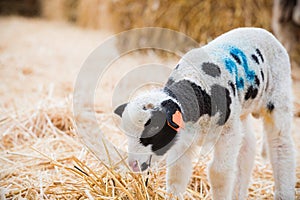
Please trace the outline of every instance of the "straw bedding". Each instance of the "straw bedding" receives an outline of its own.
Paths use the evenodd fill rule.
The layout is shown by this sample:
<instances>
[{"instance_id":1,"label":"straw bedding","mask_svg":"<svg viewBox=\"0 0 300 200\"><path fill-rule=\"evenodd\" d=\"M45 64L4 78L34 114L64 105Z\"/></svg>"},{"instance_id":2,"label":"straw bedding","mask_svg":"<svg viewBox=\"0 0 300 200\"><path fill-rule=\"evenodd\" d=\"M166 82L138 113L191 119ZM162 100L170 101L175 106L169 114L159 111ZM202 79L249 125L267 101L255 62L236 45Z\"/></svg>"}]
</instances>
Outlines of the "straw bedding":
<instances>
[{"instance_id":1,"label":"straw bedding","mask_svg":"<svg viewBox=\"0 0 300 200\"><path fill-rule=\"evenodd\" d=\"M39 103L39 107L21 112L1 116L1 131L2 133L0 146L1 150L0 156L1 170L0 184L2 197L16 199L21 198L36 199L40 198L53 199L59 198L66 199L72 198L81 199L89 198L110 199L163 199L166 197L165 188L165 170L142 175L131 173L126 163L125 157L123 161L111 166L99 161L95 156L85 149L81 143L76 137L70 101L61 100L61 102L44 100ZM272 198L273 184L272 172L269 164L265 164L258 155L253 174L253 181L249 190L249 199L268 199ZM186 198L206 199L210 199L209 192L209 187L206 174L206 163L209 159L208 157L202 159L196 164L187 193ZM146 187L146 179L148 183ZM300 187L299 183L296 187Z\"/></svg>"},{"instance_id":2,"label":"straw bedding","mask_svg":"<svg viewBox=\"0 0 300 200\"><path fill-rule=\"evenodd\" d=\"M45 92L42 86L40 93L47 93L33 102L28 106L22 107L15 105L10 100L3 104L5 98L13 94L10 98L30 99L36 90L30 90L36 87L22 81L24 76L15 75L19 65L25 65L30 72L25 75L31 77L43 74L43 78L36 83L42 84L49 84L47 77L69 79L56 71L62 71L61 64L76 66L78 60L68 61L68 55L72 58L77 56L76 52L70 50L74 47L72 37L75 41L86 36L87 32L60 24L59 27L65 27L56 30L57 34L54 39L65 42L47 44L48 38L44 35L53 35L52 29L56 26L49 22L21 19L17 18L12 20L1 19L0 24L6 26L0 38L0 72L1 80L9 85L0 88L1 95L0 118L0 199L17 199L121 199L164 199L167 195L165 191L165 170L159 171L152 171L148 174L134 174L130 172L126 163L126 157L122 157L120 162L112 164L101 162L90 151L86 150L82 142L78 139L72 112L72 98L64 99L50 92ZM255 120L253 125L257 134L257 156L253 174L253 179L249 191L249 199L271 199L273 195L273 188L274 184L270 164L263 161L259 153L261 138L261 123ZM209 192L209 185L207 180L206 165L210 158L206 157L196 162L191 180L187 190L186 199L211 199ZM97 116L101 125L106 125L105 134L116 132L110 123L112 117L111 113L105 112L98 112ZM42 51L38 53L49 62L49 68L38 68L43 61L35 56L37 47L46 45L50 48L62 49L54 52ZM300 118L295 116L294 122L295 126L293 131L298 151L300 147L300 138L299 134ZM299 116L300 83L295 80L294 85L296 100L295 104L297 109L295 114ZM39 27L43 35L35 35L36 42L30 43L31 30L35 30ZM300 166L297 170L298 182L296 188L297 198L300 199ZM14 40L3 39L5 34L9 37L18 38ZM135 60L145 58L135 55L130 59ZM26 89L26 98L22 95L18 96L22 91ZM63 89L65 84L58 84L58 89ZM51 77L49 73L50 65L53 71ZM34 59L38 59L36 65L32 64ZM20 56L25 63L19 63ZM60 58L55 61L48 60L52 58ZM106 104L101 104L102 107L108 109ZM31 58L27 61L22 56ZM95 36L94 43L98 41ZM85 46L84 51L89 48ZM84 46L83 41L80 46ZM12 89L17 85L17 89ZM108 85L108 90L112 87ZM67 33L69 37L65 37ZM14 48L18 47L18 51Z\"/></svg>"}]
</instances>

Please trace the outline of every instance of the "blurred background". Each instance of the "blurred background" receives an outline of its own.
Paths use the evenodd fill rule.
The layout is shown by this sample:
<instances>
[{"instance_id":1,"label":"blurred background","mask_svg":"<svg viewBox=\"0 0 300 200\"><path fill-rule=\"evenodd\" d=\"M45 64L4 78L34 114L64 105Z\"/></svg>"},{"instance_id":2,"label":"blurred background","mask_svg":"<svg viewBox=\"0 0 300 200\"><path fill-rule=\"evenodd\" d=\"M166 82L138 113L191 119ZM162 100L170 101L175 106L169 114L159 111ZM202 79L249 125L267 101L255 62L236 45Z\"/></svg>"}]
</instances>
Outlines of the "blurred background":
<instances>
[{"instance_id":1,"label":"blurred background","mask_svg":"<svg viewBox=\"0 0 300 200\"><path fill-rule=\"evenodd\" d=\"M51 20L66 21L81 27L92 29L104 29L115 33L134 28L154 26L163 27L182 32L193 38L201 44L206 43L220 34L237 27L250 26L261 27L274 32L277 36L285 45L289 51L294 65L300 66L300 0L238 0L234 1L224 0L215 1L211 0L149 0L145 1L135 0L48 0L0 0L0 15L21 15L31 17L39 17Z\"/></svg>"},{"instance_id":2,"label":"blurred background","mask_svg":"<svg viewBox=\"0 0 300 200\"><path fill-rule=\"evenodd\" d=\"M65 96L72 92L75 78L82 64L89 54L93 50L106 39L114 34L134 28L151 27L160 27L167 28L184 33L202 45L207 43L221 34L237 27L252 26L264 28L274 33L279 40L284 44L290 55L292 66L292 76L294 80L300 80L300 0L238 0L234 1L224 0L215 1L211 0L149 0L145 1L137 0L16 0L0 0L0 51L2 55L0 59L2 66L0 76L7 84L0 87L0 91L6 99L6 103L11 104L11 97L6 98L8 92L15 91L16 96L22 94L28 99L27 91L38 93L46 89L42 87L49 87L49 82L55 85L54 93ZM134 46L146 40L160 41L166 39L159 34L153 35L137 35L135 40L130 39L116 42L116 50L130 46ZM152 57L136 56L122 62L123 69L130 69L135 65L146 64L146 60L159 62L156 57ZM190 49L195 47L188 45L186 41L181 41L174 38L167 38L176 44L174 48L186 47ZM111 83L113 79L108 79L105 85L110 85L108 93L114 87ZM117 71L113 72L109 76L117 75L121 77L120 66ZM171 67L177 62L178 58L172 58L174 62L165 63ZM160 53L160 57L168 57L168 53ZM12 82L11 79L25 80L22 82ZM26 78L31 80L32 84L25 83ZM6 85L15 86L10 90ZM21 77L14 77L21 72ZM32 97L30 101L38 98ZM298 91L295 96L300 96ZM298 102L295 107L300 107ZM108 101L107 98L100 101ZM24 84L29 86L24 88ZM56 74L59 69L60 73Z\"/></svg>"}]
</instances>

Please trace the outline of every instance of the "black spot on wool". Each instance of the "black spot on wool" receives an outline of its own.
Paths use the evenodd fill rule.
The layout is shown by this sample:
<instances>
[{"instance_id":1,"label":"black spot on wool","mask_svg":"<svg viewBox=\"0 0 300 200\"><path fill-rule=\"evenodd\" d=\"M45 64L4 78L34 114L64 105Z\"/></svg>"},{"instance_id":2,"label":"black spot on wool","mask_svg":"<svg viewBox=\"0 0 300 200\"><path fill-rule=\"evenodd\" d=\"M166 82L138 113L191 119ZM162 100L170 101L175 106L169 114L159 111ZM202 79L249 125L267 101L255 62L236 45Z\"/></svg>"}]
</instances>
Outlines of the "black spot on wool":
<instances>
[{"instance_id":1,"label":"black spot on wool","mask_svg":"<svg viewBox=\"0 0 300 200\"><path fill-rule=\"evenodd\" d=\"M175 81L171 78L170 77L165 85L167 86L172 85Z\"/></svg>"},{"instance_id":2,"label":"black spot on wool","mask_svg":"<svg viewBox=\"0 0 300 200\"><path fill-rule=\"evenodd\" d=\"M206 62L202 64L202 70L208 75L214 77L219 77L221 75L221 71L218 65L212 63Z\"/></svg>"},{"instance_id":3,"label":"black spot on wool","mask_svg":"<svg viewBox=\"0 0 300 200\"><path fill-rule=\"evenodd\" d=\"M255 83L259 88L260 84L260 81L257 75L255 75Z\"/></svg>"},{"instance_id":4,"label":"black spot on wool","mask_svg":"<svg viewBox=\"0 0 300 200\"><path fill-rule=\"evenodd\" d=\"M256 53L258 54L262 61L263 63L264 61L264 59L262 54L260 50L258 49L256 49Z\"/></svg>"},{"instance_id":5,"label":"black spot on wool","mask_svg":"<svg viewBox=\"0 0 300 200\"><path fill-rule=\"evenodd\" d=\"M212 104L211 102L212 111L212 115L214 115L217 113L219 113L219 117L220 117L217 123L220 125L224 125L228 119L230 115L231 111L230 109L230 105L232 102L230 95L230 93L228 89L222 86L216 84L211 87L211 98Z\"/></svg>"},{"instance_id":6,"label":"black spot on wool","mask_svg":"<svg viewBox=\"0 0 300 200\"><path fill-rule=\"evenodd\" d=\"M199 86L192 82L188 80L181 80L173 84L164 88L164 91L170 96L176 99L180 104L183 111L183 117L184 121L191 121L196 122L202 115L207 114L211 115L211 100L209 95Z\"/></svg>"},{"instance_id":7,"label":"black spot on wool","mask_svg":"<svg viewBox=\"0 0 300 200\"><path fill-rule=\"evenodd\" d=\"M181 80L165 88L164 91L169 95L176 99L180 104L182 109L183 117L184 121L186 122L190 121L195 122L202 116L206 114L212 116L219 112L220 114L220 118L218 122L219 125L223 125L229 117L230 113L230 107L231 101L230 94L229 90L221 86L216 84L211 87L211 96L207 94L205 90L204 90L198 85L188 80Z\"/></svg>"},{"instance_id":8,"label":"black spot on wool","mask_svg":"<svg viewBox=\"0 0 300 200\"><path fill-rule=\"evenodd\" d=\"M252 54L251 57L257 64L260 64L258 59L256 55Z\"/></svg>"},{"instance_id":9,"label":"black spot on wool","mask_svg":"<svg viewBox=\"0 0 300 200\"><path fill-rule=\"evenodd\" d=\"M251 98L252 99L253 99L257 96L258 92L258 89L253 87L252 84L247 90L246 94L245 95L245 100L247 100Z\"/></svg>"},{"instance_id":10,"label":"black spot on wool","mask_svg":"<svg viewBox=\"0 0 300 200\"><path fill-rule=\"evenodd\" d=\"M168 88L173 84L169 85L166 85L164 89L162 90L171 97L175 99L177 99L176 95L172 92L173 91Z\"/></svg>"},{"instance_id":11,"label":"black spot on wool","mask_svg":"<svg viewBox=\"0 0 300 200\"><path fill-rule=\"evenodd\" d=\"M262 81L264 81L264 74L262 70L261 73Z\"/></svg>"},{"instance_id":12,"label":"black spot on wool","mask_svg":"<svg viewBox=\"0 0 300 200\"><path fill-rule=\"evenodd\" d=\"M233 92L234 97L236 95L236 91L235 84L233 82L229 81L228 83L230 86Z\"/></svg>"},{"instance_id":13,"label":"black spot on wool","mask_svg":"<svg viewBox=\"0 0 300 200\"><path fill-rule=\"evenodd\" d=\"M271 102L270 101L267 105L267 109L269 113L270 112L271 113L274 109L275 107L273 103Z\"/></svg>"},{"instance_id":14,"label":"black spot on wool","mask_svg":"<svg viewBox=\"0 0 300 200\"><path fill-rule=\"evenodd\" d=\"M230 54L235 60L240 66L242 62L241 61L239 57L235 54L231 52Z\"/></svg>"}]
</instances>

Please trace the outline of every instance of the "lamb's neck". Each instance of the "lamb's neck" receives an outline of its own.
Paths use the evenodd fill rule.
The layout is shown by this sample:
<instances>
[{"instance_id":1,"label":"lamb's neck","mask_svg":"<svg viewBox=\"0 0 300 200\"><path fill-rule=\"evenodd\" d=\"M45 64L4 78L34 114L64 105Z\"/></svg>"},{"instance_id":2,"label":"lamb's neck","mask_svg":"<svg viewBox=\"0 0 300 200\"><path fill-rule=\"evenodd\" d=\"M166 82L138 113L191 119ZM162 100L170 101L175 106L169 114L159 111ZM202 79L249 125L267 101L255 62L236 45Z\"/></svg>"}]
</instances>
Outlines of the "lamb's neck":
<instances>
[{"instance_id":1,"label":"lamb's neck","mask_svg":"<svg viewBox=\"0 0 300 200\"><path fill-rule=\"evenodd\" d=\"M166 93L177 101L182 109L183 113L183 118L185 122L196 122L202 115L206 114L210 114L211 110L210 103L211 100L209 95L198 85L188 80L172 81L169 80L164 89L165 94Z\"/></svg>"}]
</instances>

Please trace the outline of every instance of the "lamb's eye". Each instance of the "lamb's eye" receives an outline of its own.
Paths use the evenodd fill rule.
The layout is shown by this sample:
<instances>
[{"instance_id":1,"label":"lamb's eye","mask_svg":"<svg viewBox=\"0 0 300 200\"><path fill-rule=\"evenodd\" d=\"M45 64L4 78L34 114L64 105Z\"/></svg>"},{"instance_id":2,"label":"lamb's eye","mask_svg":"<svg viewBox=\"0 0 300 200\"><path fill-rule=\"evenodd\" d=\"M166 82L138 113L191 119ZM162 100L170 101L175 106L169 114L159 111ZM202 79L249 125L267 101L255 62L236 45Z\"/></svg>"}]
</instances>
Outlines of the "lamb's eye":
<instances>
[{"instance_id":1,"label":"lamb's eye","mask_svg":"<svg viewBox=\"0 0 300 200\"><path fill-rule=\"evenodd\" d=\"M150 119L146 122L145 126L147 126L151 123L151 119Z\"/></svg>"}]
</instances>

